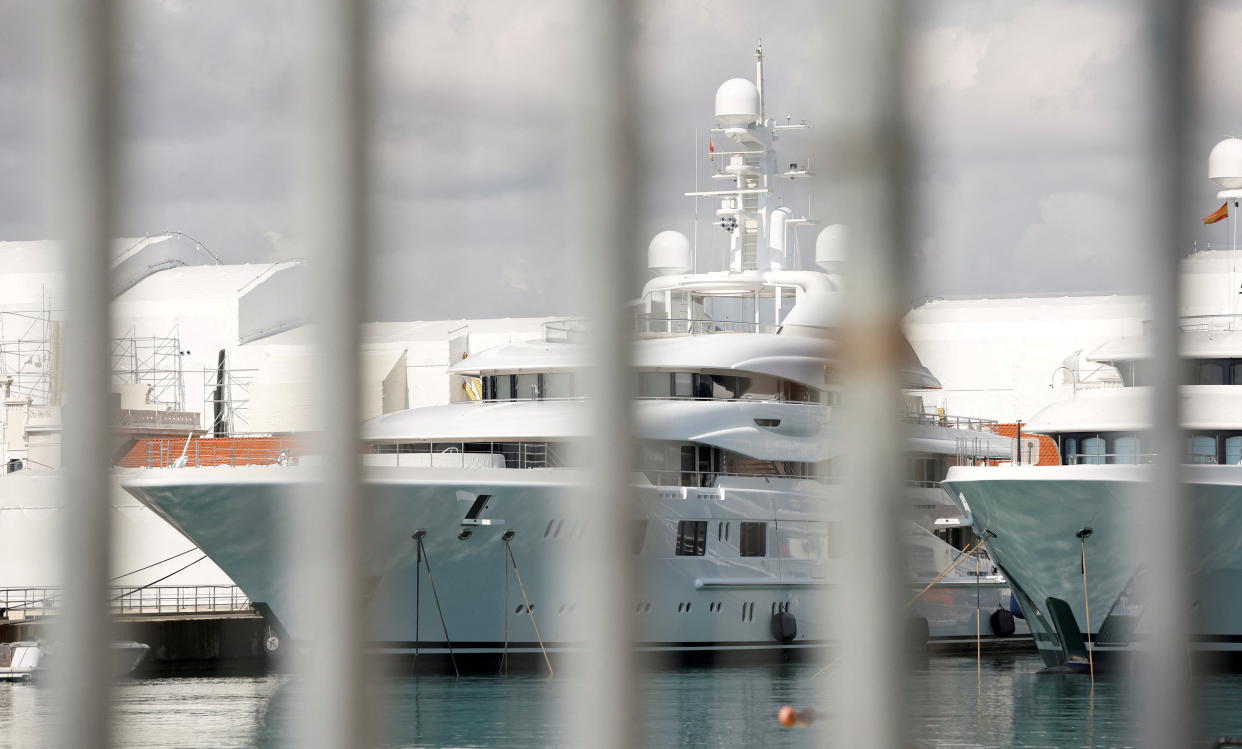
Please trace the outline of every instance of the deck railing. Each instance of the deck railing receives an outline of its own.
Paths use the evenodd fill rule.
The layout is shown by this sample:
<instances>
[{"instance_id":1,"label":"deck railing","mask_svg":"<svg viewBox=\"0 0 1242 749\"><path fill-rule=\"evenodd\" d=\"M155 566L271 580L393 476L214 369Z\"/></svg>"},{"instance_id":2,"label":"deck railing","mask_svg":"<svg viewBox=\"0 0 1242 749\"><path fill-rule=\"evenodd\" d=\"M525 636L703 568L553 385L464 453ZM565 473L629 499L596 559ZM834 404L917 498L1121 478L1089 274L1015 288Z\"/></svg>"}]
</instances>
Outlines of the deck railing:
<instances>
[{"instance_id":1,"label":"deck railing","mask_svg":"<svg viewBox=\"0 0 1242 749\"><path fill-rule=\"evenodd\" d=\"M237 585L207 585L175 586L113 586L108 589L111 612L116 615L211 613L246 612L251 610L251 601ZM0 588L0 606L10 620L54 614L60 612L64 594L61 587Z\"/></svg>"}]
</instances>

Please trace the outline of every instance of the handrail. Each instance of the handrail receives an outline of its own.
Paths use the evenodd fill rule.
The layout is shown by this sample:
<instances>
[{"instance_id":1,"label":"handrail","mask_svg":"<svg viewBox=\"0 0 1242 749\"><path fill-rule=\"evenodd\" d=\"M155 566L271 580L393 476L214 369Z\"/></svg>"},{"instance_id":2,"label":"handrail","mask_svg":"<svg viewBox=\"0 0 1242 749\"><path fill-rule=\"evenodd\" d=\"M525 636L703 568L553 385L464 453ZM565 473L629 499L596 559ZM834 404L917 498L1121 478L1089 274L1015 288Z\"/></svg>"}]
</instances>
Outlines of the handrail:
<instances>
[{"instance_id":1,"label":"handrail","mask_svg":"<svg viewBox=\"0 0 1242 749\"><path fill-rule=\"evenodd\" d=\"M237 585L213 585L129 586L109 586L111 607L114 614L152 614L226 612L242 612L251 610L251 601ZM25 617L48 615L59 610L64 590L57 586L0 588L0 609L4 609L10 617L17 613Z\"/></svg>"}]
</instances>

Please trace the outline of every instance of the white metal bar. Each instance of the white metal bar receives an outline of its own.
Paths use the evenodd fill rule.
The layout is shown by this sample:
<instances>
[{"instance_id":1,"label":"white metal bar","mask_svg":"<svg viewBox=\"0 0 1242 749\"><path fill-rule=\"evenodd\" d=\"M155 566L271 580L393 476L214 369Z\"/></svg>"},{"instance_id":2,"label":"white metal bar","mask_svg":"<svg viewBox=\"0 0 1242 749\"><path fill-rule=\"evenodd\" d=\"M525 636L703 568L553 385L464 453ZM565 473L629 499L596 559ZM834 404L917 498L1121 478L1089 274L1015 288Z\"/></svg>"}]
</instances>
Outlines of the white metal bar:
<instances>
[{"instance_id":1,"label":"white metal bar","mask_svg":"<svg viewBox=\"0 0 1242 749\"><path fill-rule=\"evenodd\" d=\"M360 496L358 343L367 256L365 155L368 88L365 34L367 3L353 0L323 0L303 6L306 25L300 68L300 130L298 222L312 264L309 301L316 311L317 351L322 381L331 385L315 396L319 416L317 446L321 459L319 480L288 498L295 510L290 545L297 621L303 625L309 647L298 651L297 668L306 683L294 730L298 747L352 747L366 744L364 699L361 612L354 604L361 575L361 534L367 507Z\"/></svg>"},{"instance_id":2,"label":"white metal bar","mask_svg":"<svg viewBox=\"0 0 1242 749\"><path fill-rule=\"evenodd\" d=\"M578 0L573 64L576 71L574 110L572 195L576 201L570 246L583 249L578 303L592 321L591 366L587 377L591 424L589 443L583 446L593 479L584 496L573 498L584 529L569 583L586 598L576 637L584 637L589 650L577 665L563 717L569 729L569 745L623 749L640 744L635 708L630 605L634 586L629 534L636 507L627 487L633 459L630 362L632 324L625 315L625 303L636 290L638 250L633 224L637 211L635 118L637 106L631 61L633 6L628 0Z\"/></svg>"},{"instance_id":3,"label":"white metal bar","mask_svg":"<svg viewBox=\"0 0 1242 749\"><path fill-rule=\"evenodd\" d=\"M117 107L115 43L117 4L106 0L56 0L47 3L53 76L50 122L53 168L51 200L55 217L54 232L65 241L66 305L62 455L64 467L61 521L64 594L55 632L58 648L53 677L57 692L56 744L77 749L111 745L108 572L110 543L108 434L109 430L109 253L117 204L116 149Z\"/></svg>"},{"instance_id":4,"label":"white metal bar","mask_svg":"<svg viewBox=\"0 0 1242 749\"><path fill-rule=\"evenodd\" d=\"M1183 166L1188 163L1187 134L1194 114L1189 60L1190 4L1177 0L1148 0L1143 7L1147 47L1145 141L1142 151L1146 172L1140 184L1137 221L1144 239L1139 266L1147 270L1151 304L1152 371L1151 408L1155 452L1153 481L1139 490L1131 522L1137 563L1147 570L1143 619L1150 646L1140 662L1136 738L1141 745L1153 747L1189 746L1193 734L1194 685L1188 660L1194 595L1190 562L1194 509L1182 480L1184 442L1181 436L1179 384L1181 380L1179 308L1181 228L1188 213ZM1145 543L1140 540L1159 538L1161 543Z\"/></svg>"},{"instance_id":5,"label":"white metal bar","mask_svg":"<svg viewBox=\"0 0 1242 749\"><path fill-rule=\"evenodd\" d=\"M900 321L906 305L903 252L907 242L903 211L892 209L908 182L901 177L905 143L902 102L906 36L903 0L839 1L828 4L825 16L825 95L835 103L827 116L825 145L840 168L822 194L832 191L850 229L842 346L845 362L844 434L849 440L838 447L845 452L839 493L833 496L833 506L844 515L842 584L833 591L823 615L837 624L833 634L840 652L829 689L836 746L888 748L907 745L904 702L904 571L897 533L905 478L891 466L904 451L902 421L898 410L902 351Z\"/></svg>"}]
</instances>

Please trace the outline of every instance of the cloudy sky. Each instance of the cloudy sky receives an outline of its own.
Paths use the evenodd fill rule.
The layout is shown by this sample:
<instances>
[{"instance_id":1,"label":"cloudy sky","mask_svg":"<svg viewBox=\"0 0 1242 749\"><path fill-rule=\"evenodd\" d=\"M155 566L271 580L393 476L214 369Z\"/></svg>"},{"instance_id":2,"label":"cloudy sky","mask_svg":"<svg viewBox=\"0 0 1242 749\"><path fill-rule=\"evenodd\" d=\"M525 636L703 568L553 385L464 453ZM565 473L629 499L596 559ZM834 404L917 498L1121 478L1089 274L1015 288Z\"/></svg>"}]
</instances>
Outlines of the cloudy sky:
<instances>
[{"instance_id":1,"label":"cloudy sky","mask_svg":"<svg viewBox=\"0 0 1242 749\"><path fill-rule=\"evenodd\" d=\"M1124 291L1135 288L1131 196L1141 160L1141 40L1133 3L1121 1L923 0L917 6L909 101L917 138L913 182L892 204L914 218L915 292L929 296ZM543 315L567 312L565 189L568 125L573 109L572 8L568 0L516 3L493 0L376 0L374 145L377 272L371 318L394 319ZM194 236L227 261L267 261L301 254L289 207L295 179L290 156L296 0L129 0L123 38L126 205L121 229L126 236L177 230ZM635 217L641 237L669 227L693 233L694 203L680 195L711 172L704 153L716 86L728 77L752 75L754 42L762 37L767 53L768 110L776 116L811 117L832 96L815 64L823 45L815 2L648 0L642 7L637 41L642 95L642 214ZM40 118L46 71L36 2L0 0L0 240L47 237L46 160ZM1225 242L1224 223L1205 228L1197 220L1218 206L1203 175L1210 145L1242 128L1242 3L1207 1L1196 54L1203 97L1195 162L1185 165L1196 215L1186 216L1185 245ZM784 195L796 210L832 222L834 210L797 187ZM704 220L699 233L700 258L709 264L726 237ZM783 138L782 160L801 160L808 135ZM813 166L831 178L831 164Z\"/></svg>"}]
</instances>

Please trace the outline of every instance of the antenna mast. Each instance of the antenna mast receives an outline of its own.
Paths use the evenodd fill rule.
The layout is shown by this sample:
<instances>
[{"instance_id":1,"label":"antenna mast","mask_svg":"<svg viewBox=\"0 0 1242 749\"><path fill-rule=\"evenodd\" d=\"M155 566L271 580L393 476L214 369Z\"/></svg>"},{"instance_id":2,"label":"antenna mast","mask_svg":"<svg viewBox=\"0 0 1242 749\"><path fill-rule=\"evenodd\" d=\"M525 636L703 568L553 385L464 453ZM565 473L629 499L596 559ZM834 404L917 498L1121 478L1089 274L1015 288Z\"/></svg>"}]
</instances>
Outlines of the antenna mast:
<instances>
[{"instance_id":1,"label":"antenna mast","mask_svg":"<svg viewBox=\"0 0 1242 749\"><path fill-rule=\"evenodd\" d=\"M759 117L761 125L766 123L766 118L764 104L763 50L762 45L762 40L760 39L755 50L756 62L756 86L759 96Z\"/></svg>"}]
</instances>

